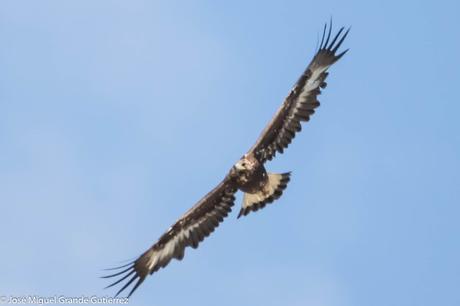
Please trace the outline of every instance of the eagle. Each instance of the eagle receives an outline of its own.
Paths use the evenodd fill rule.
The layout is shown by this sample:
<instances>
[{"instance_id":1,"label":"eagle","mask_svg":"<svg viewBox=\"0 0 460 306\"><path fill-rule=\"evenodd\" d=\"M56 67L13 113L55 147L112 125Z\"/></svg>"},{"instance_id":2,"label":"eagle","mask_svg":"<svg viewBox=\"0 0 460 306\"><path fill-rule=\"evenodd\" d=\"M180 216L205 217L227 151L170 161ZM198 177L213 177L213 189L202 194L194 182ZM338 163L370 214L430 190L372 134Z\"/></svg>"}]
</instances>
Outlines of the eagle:
<instances>
[{"instance_id":1,"label":"eagle","mask_svg":"<svg viewBox=\"0 0 460 306\"><path fill-rule=\"evenodd\" d=\"M277 153L282 153L289 145L297 133L301 131L301 123L309 120L319 106L318 97L327 84L325 81L328 75L327 69L340 59L349 49L337 53L339 48L347 36L350 29L340 28L336 34L331 36L332 28L332 22L324 25L321 41L315 55L274 116L249 151L245 154L234 164L221 182L200 200L171 226L154 244L135 260L123 266L108 269L113 271L111 275L103 276L103 278L119 278L105 288L124 283L115 296L117 296L134 283L128 295L129 298L149 275L168 265L172 259L182 260L187 247L197 248L200 243L215 230L224 219L230 213L235 200L235 193L239 190L244 193L242 206L237 218L245 216L262 208L279 198L285 189L290 179L290 172L282 173L272 173L267 171L265 167L266 162L272 160Z\"/></svg>"}]
</instances>

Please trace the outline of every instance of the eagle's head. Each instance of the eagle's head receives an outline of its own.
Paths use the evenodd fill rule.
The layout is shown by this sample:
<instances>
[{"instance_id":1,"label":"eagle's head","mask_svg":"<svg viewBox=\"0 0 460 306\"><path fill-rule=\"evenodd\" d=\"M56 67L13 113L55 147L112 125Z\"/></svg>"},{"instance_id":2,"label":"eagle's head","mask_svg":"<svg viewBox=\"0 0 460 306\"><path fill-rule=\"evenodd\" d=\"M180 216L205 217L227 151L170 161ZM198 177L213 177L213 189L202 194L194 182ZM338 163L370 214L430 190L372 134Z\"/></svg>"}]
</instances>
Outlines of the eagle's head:
<instances>
[{"instance_id":1,"label":"eagle's head","mask_svg":"<svg viewBox=\"0 0 460 306\"><path fill-rule=\"evenodd\" d=\"M231 172L234 176L240 177L244 175L246 175L254 171L258 164L258 162L253 156L249 155L245 155L232 167Z\"/></svg>"}]
</instances>

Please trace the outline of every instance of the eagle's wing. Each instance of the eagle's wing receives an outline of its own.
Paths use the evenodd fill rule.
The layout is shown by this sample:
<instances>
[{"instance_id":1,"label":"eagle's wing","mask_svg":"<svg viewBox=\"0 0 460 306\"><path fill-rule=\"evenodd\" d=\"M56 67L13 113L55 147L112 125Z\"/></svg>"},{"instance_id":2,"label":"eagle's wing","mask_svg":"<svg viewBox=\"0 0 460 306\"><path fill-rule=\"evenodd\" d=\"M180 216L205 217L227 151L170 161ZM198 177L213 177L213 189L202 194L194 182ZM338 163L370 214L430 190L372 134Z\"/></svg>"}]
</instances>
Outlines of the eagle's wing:
<instances>
[{"instance_id":1,"label":"eagle's wing","mask_svg":"<svg viewBox=\"0 0 460 306\"><path fill-rule=\"evenodd\" d=\"M250 149L248 153L254 153L260 162L264 162L271 159L275 156L276 152L283 153L284 149L288 147L297 132L301 131L301 121L308 121L316 108L320 105L316 97L321 93L321 88L325 88L326 85L325 80L328 74L327 69L344 55L348 49L338 54L336 52L348 34L349 30L343 32L345 28L341 28L331 41L331 34L332 22L327 31L327 25L324 26L323 34L319 49L305 71L299 79L273 118L263 131L254 146Z\"/></svg>"},{"instance_id":2,"label":"eagle's wing","mask_svg":"<svg viewBox=\"0 0 460 306\"><path fill-rule=\"evenodd\" d=\"M204 197L163 234L157 242L134 261L126 265L113 269L123 269L115 274L102 277L104 278L121 277L106 288L111 287L120 283L127 279L122 288L117 292L116 297L132 283L136 281L128 296L129 297L145 279L149 275L164 267L174 258L181 260L184 255L185 247L190 246L197 249L199 243L212 232L227 215L231 210L235 199L234 195L237 190L228 175L221 183Z\"/></svg>"}]
</instances>

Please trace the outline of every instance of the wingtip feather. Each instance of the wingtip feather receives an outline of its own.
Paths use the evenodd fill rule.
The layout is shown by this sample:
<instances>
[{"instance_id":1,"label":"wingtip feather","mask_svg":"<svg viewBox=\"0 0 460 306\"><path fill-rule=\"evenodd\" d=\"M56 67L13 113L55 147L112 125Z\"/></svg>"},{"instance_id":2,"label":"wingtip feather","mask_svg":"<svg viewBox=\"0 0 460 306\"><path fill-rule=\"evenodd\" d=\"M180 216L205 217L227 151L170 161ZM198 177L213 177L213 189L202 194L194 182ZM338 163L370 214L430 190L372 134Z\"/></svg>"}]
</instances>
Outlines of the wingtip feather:
<instances>
[{"instance_id":1,"label":"wingtip feather","mask_svg":"<svg viewBox=\"0 0 460 306\"><path fill-rule=\"evenodd\" d=\"M135 270L132 270L132 271L121 278L113 283L105 287L104 289L107 289L116 285L121 282L127 278L135 272ZM137 277L137 273L136 275L133 276L136 277Z\"/></svg>"},{"instance_id":2,"label":"wingtip feather","mask_svg":"<svg viewBox=\"0 0 460 306\"><path fill-rule=\"evenodd\" d=\"M345 39L347 36L350 30L350 28L347 29L347 30L335 46L331 51L333 53L335 53L342 44ZM341 30L342 31L344 28L341 29ZM332 43L331 46L332 48ZM338 35L337 36L338 38Z\"/></svg>"},{"instance_id":3,"label":"wingtip feather","mask_svg":"<svg viewBox=\"0 0 460 306\"><path fill-rule=\"evenodd\" d=\"M109 278L117 276L122 274L132 269L133 267L133 265L130 266L126 269L116 273L109 275L99 277L101 278Z\"/></svg>"},{"instance_id":4,"label":"wingtip feather","mask_svg":"<svg viewBox=\"0 0 460 306\"><path fill-rule=\"evenodd\" d=\"M131 296L135 291L142 283L144 281L145 277L141 277L136 283L134 287L132 288L127 297L130 298Z\"/></svg>"},{"instance_id":5,"label":"wingtip feather","mask_svg":"<svg viewBox=\"0 0 460 306\"><path fill-rule=\"evenodd\" d=\"M125 290L138 276L139 275L134 275L120 290L116 293L115 297L119 296L119 294Z\"/></svg>"},{"instance_id":6,"label":"wingtip feather","mask_svg":"<svg viewBox=\"0 0 460 306\"><path fill-rule=\"evenodd\" d=\"M344 51L337 55L336 56L336 60L338 60L349 51L349 48L345 50Z\"/></svg>"}]
</instances>

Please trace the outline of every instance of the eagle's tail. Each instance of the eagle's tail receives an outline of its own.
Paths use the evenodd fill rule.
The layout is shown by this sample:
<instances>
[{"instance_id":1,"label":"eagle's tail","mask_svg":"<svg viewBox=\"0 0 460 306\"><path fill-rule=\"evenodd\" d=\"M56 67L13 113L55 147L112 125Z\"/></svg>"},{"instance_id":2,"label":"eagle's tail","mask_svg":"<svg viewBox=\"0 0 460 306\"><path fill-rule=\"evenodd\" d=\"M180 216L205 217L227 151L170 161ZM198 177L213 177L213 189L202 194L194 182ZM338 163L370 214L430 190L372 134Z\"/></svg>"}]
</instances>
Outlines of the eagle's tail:
<instances>
[{"instance_id":1,"label":"eagle's tail","mask_svg":"<svg viewBox=\"0 0 460 306\"><path fill-rule=\"evenodd\" d=\"M286 173L278 174L272 173L268 173L268 181L262 190L256 193L244 193L244 195L242 207L238 215L238 219L242 216L246 216L249 212L258 210L262 208L267 204L272 202L277 199L281 196L283 191L286 187L290 179L290 172Z\"/></svg>"}]
</instances>

